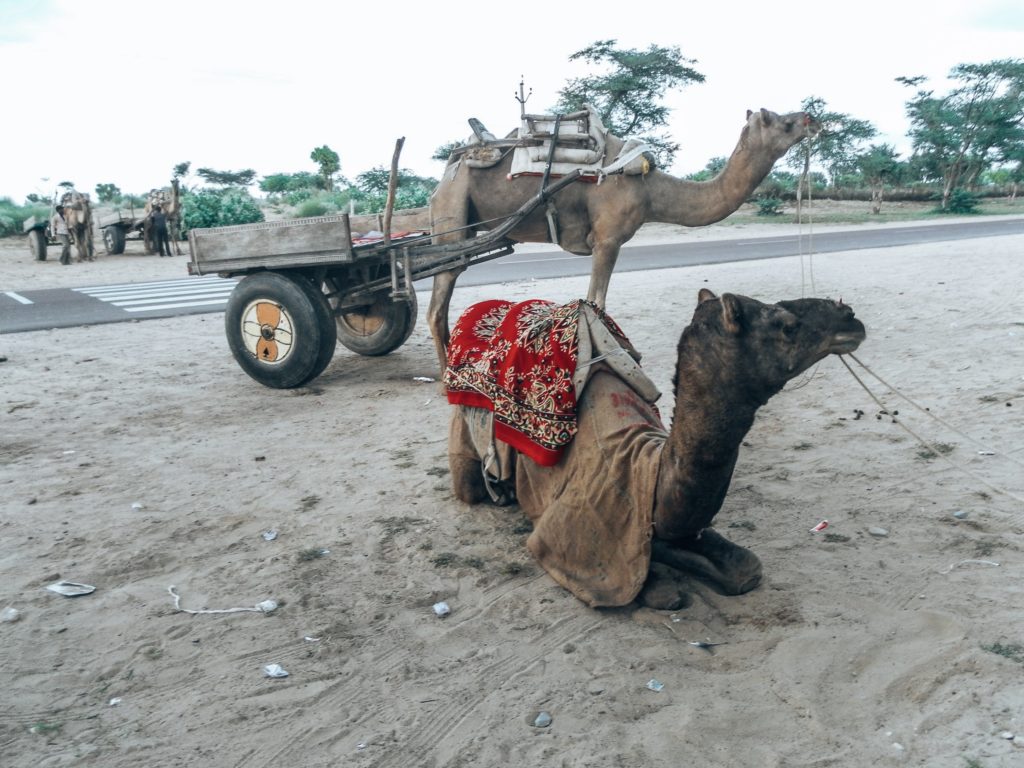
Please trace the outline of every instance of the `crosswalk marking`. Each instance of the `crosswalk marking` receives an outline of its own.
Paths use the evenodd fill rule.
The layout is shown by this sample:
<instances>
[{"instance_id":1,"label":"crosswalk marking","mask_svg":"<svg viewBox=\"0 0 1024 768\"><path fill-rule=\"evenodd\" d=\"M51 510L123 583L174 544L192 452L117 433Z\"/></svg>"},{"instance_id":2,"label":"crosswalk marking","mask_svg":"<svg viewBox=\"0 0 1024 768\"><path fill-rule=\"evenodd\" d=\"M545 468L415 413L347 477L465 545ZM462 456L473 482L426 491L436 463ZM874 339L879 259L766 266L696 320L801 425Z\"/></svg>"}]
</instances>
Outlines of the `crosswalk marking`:
<instances>
[{"instance_id":1,"label":"crosswalk marking","mask_svg":"<svg viewBox=\"0 0 1024 768\"><path fill-rule=\"evenodd\" d=\"M203 306L212 306L226 303L238 280L213 277L206 277L143 283L106 285L72 289L75 291L120 308L128 312L142 312Z\"/></svg>"}]
</instances>

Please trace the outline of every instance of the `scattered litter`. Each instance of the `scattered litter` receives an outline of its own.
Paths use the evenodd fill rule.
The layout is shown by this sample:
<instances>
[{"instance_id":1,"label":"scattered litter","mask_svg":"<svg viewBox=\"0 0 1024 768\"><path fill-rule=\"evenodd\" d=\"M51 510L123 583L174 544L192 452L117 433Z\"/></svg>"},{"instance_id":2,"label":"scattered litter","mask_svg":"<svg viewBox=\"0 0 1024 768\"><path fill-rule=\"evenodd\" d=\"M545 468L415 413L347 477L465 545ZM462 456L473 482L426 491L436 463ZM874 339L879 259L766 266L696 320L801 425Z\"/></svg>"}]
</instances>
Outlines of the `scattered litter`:
<instances>
[{"instance_id":1,"label":"scattered litter","mask_svg":"<svg viewBox=\"0 0 1024 768\"><path fill-rule=\"evenodd\" d=\"M64 450L61 455L71 455L75 453L77 451L73 450Z\"/></svg>"},{"instance_id":2,"label":"scattered litter","mask_svg":"<svg viewBox=\"0 0 1024 768\"><path fill-rule=\"evenodd\" d=\"M673 623L678 623L682 620L680 618L677 614L673 614L669 617Z\"/></svg>"},{"instance_id":3,"label":"scattered litter","mask_svg":"<svg viewBox=\"0 0 1024 768\"><path fill-rule=\"evenodd\" d=\"M696 641L690 641L688 644L692 646L706 650L713 654L714 647L721 645L728 644L724 642Z\"/></svg>"},{"instance_id":4,"label":"scattered litter","mask_svg":"<svg viewBox=\"0 0 1024 768\"><path fill-rule=\"evenodd\" d=\"M872 536L877 537L884 537L888 536L889 532L887 529L880 527L873 526L868 529L868 533Z\"/></svg>"},{"instance_id":5,"label":"scattered litter","mask_svg":"<svg viewBox=\"0 0 1024 768\"><path fill-rule=\"evenodd\" d=\"M422 376L413 376L413 381L428 383L434 382L435 380L434 378Z\"/></svg>"},{"instance_id":6,"label":"scattered litter","mask_svg":"<svg viewBox=\"0 0 1024 768\"><path fill-rule=\"evenodd\" d=\"M810 532L819 532L827 528L829 524L828 520L823 520L817 524L817 525L810 529Z\"/></svg>"},{"instance_id":7,"label":"scattered litter","mask_svg":"<svg viewBox=\"0 0 1024 768\"><path fill-rule=\"evenodd\" d=\"M12 607L5 607L0 614L0 622L5 623L12 623L18 621L21 617L20 611Z\"/></svg>"},{"instance_id":8,"label":"scattered litter","mask_svg":"<svg viewBox=\"0 0 1024 768\"><path fill-rule=\"evenodd\" d=\"M356 751L363 751L367 748L367 744L365 742L361 742L356 745Z\"/></svg>"},{"instance_id":9,"label":"scattered litter","mask_svg":"<svg viewBox=\"0 0 1024 768\"><path fill-rule=\"evenodd\" d=\"M531 718L530 724L534 727L541 728L546 728L550 726L553 720L552 716L547 711L541 711Z\"/></svg>"},{"instance_id":10,"label":"scattered litter","mask_svg":"<svg viewBox=\"0 0 1024 768\"><path fill-rule=\"evenodd\" d=\"M437 617L444 617L450 614L451 610L448 604L444 601L433 604L433 610Z\"/></svg>"},{"instance_id":11,"label":"scattered litter","mask_svg":"<svg viewBox=\"0 0 1024 768\"><path fill-rule=\"evenodd\" d=\"M259 455L254 457L254 461L259 462L265 461L266 457L262 455Z\"/></svg>"},{"instance_id":12,"label":"scattered litter","mask_svg":"<svg viewBox=\"0 0 1024 768\"><path fill-rule=\"evenodd\" d=\"M903 751L904 749L903 745L898 742L894 742L892 746L898 751Z\"/></svg>"},{"instance_id":13,"label":"scattered litter","mask_svg":"<svg viewBox=\"0 0 1024 768\"><path fill-rule=\"evenodd\" d=\"M965 559L951 565L946 568L942 573L948 573L960 566L969 564L973 564L997 567L999 563L994 561L975 559Z\"/></svg>"},{"instance_id":14,"label":"scattered litter","mask_svg":"<svg viewBox=\"0 0 1024 768\"><path fill-rule=\"evenodd\" d=\"M1000 733L1000 737L1007 740L1013 740L1015 735L1012 731L1004 731Z\"/></svg>"},{"instance_id":15,"label":"scattered litter","mask_svg":"<svg viewBox=\"0 0 1024 768\"><path fill-rule=\"evenodd\" d=\"M61 580L47 586L46 589L55 593L70 597L81 596L93 593L96 588L91 585Z\"/></svg>"},{"instance_id":16,"label":"scattered litter","mask_svg":"<svg viewBox=\"0 0 1024 768\"><path fill-rule=\"evenodd\" d=\"M275 529L270 529L262 533L262 538L267 541L272 541L276 539L278 535L278 531Z\"/></svg>"},{"instance_id":17,"label":"scattered litter","mask_svg":"<svg viewBox=\"0 0 1024 768\"><path fill-rule=\"evenodd\" d=\"M263 666L263 672L266 677L273 678L284 678L289 676L289 673L279 664L274 663Z\"/></svg>"},{"instance_id":18,"label":"scattered litter","mask_svg":"<svg viewBox=\"0 0 1024 768\"><path fill-rule=\"evenodd\" d=\"M131 504L131 509L136 511L140 510L144 508L142 503L136 501Z\"/></svg>"},{"instance_id":19,"label":"scattered litter","mask_svg":"<svg viewBox=\"0 0 1024 768\"><path fill-rule=\"evenodd\" d=\"M968 516L968 512L964 510L957 510L953 512L953 516L958 519L966 519Z\"/></svg>"},{"instance_id":20,"label":"scattered litter","mask_svg":"<svg viewBox=\"0 0 1024 768\"><path fill-rule=\"evenodd\" d=\"M178 611L196 615L201 614L219 614L241 612L252 612L269 613L276 609L279 605L274 601L269 599L263 601L252 607L246 607L223 609L215 609L195 610L185 609L180 607L180 597L175 591L176 587L172 585L167 588L174 600L175 608Z\"/></svg>"},{"instance_id":21,"label":"scattered litter","mask_svg":"<svg viewBox=\"0 0 1024 768\"><path fill-rule=\"evenodd\" d=\"M664 688L664 684L657 680L652 678L646 685L647 688L651 690L656 692L660 692Z\"/></svg>"},{"instance_id":22,"label":"scattered litter","mask_svg":"<svg viewBox=\"0 0 1024 768\"><path fill-rule=\"evenodd\" d=\"M309 642L319 642L321 638L309 636L308 635L303 637L304 641Z\"/></svg>"},{"instance_id":23,"label":"scattered litter","mask_svg":"<svg viewBox=\"0 0 1024 768\"><path fill-rule=\"evenodd\" d=\"M986 450L980 450L976 453L980 456L992 456L996 455L994 451Z\"/></svg>"},{"instance_id":24,"label":"scattered litter","mask_svg":"<svg viewBox=\"0 0 1024 768\"><path fill-rule=\"evenodd\" d=\"M120 704L122 700L122 698L118 697L114 697L109 700L108 705L114 707L112 706L116 706Z\"/></svg>"}]
</instances>

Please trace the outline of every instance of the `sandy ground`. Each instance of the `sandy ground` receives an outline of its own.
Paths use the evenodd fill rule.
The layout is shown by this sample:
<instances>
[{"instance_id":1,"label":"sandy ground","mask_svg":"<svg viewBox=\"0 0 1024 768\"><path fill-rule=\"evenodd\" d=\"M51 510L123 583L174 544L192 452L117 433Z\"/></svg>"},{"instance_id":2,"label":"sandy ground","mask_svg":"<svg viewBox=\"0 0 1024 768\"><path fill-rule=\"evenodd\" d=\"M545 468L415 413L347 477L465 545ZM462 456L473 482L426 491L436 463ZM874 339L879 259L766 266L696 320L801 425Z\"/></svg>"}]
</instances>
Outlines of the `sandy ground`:
<instances>
[{"instance_id":1,"label":"sandy ground","mask_svg":"<svg viewBox=\"0 0 1024 768\"><path fill-rule=\"evenodd\" d=\"M1020 766L1024 757L1024 236L614 275L608 309L642 352L669 414L675 344L702 286L773 301L802 295L843 296L869 328L857 357L927 412L868 380L897 424L832 357L764 406L747 440L717 528L762 556L767 581L745 597L724 597L695 582L693 607L673 613L637 608L590 610L552 582L524 550L528 526L517 509L462 506L449 492L446 452L448 406L438 391L432 348L422 316L410 342L386 358L361 358L341 348L322 377L299 391L271 391L246 378L228 352L220 314L0 336L0 499L0 606L19 610L18 621L0 623L0 761L6 766L675 766ZM68 267L32 263L21 241L0 246L0 291L181 277L185 260L126 255ZM572 299L586 293L584 278L458 289L452 314L486 297ZM175 610L172 584L186 609L227 609L276 600L272 613L189 614ZM97 586L94 594L70 599L44 589L58 578ZM264 677L263 666L277 663L290 673L283 680ZM541 709L553 718L547 729L527 722ZM444 619L431 609L440 600L452 608ZM725 642L709 653L690 642ZM938 450L930 454L907 429Z\"/></svg>"}]
</instances>

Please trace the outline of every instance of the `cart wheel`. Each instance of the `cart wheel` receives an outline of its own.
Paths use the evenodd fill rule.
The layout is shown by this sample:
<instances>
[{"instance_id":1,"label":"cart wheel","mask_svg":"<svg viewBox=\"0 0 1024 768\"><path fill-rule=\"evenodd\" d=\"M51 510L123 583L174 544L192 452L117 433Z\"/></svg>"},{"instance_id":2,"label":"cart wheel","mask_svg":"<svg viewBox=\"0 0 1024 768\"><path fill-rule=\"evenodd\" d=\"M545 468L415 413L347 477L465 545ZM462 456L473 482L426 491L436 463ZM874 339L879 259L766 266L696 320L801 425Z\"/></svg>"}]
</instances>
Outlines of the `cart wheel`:
<instances>
[{"instance_id":1,"label":"cart wheel","mask_svg":"<svg viewBox=\"0 0 1024 768\"><path fill-rule=\"evenodd\" d=\"M338 341L349 350L365 356L383 356L403 345L411 334L416 322L417 310L415 293L410 301L396 301L383 292L367 307L338 315L336 319Z\"/></svg>"},{"instance_id":2,"label":"cart wheel","mask_svg":"<svg viewBox=\"0 0 1024 768\"><path fill-rule=\"evenodd\" d=\"M107 255L118 255L124 253L126 240L125 236L125 232L120 226L110 226L103 229L103 239Z\"/></svg>"},{"instance_id":3,"label":"cart wheel","mask_svg":"<svg viewBox=\"0 0 1024 768\"><path fill-rule=\"evenodd\" d=\"M47 240L44 232L40 229L33 229L28 232L28 243L31 254L36 261L45 261L47 257Z\"/></svg>"},{"instance_id":4,"label":"cart wheel","mask_svg":"<svg viewBox=\"0 0 1024 768\"><path fill-rule=\"evenodd\" d=\"M244 278L232 291L225 313L225 331L233 356L245 372L256 381L270 388L294 388L304 385L323 372L332 357L337 341L336 328L326 297L313 283L298 275L294 276L276 272L262 272Z\"/></svg>"}]
</instances>

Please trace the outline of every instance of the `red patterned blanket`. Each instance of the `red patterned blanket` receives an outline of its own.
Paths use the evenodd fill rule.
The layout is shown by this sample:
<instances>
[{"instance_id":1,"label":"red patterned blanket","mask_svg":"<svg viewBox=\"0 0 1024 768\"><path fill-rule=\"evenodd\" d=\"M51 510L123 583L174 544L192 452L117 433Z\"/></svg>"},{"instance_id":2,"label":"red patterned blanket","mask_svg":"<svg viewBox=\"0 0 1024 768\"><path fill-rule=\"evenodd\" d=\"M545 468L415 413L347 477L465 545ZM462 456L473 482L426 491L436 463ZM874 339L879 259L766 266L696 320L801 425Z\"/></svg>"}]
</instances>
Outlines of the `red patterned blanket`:
<instances>
[{"instance_id":1,"label":"red patterned blanket","mask_svg":"<svg viewBox=\"0 0 1024 768\"><path fill-rule=\"evenodd\" d=\"M463 313L452 331L444 379L450 403L486 409L494 412L494 436L545 467L555 465L577 432L576 401L581 385L577 372L581 313L585 309L594 313L625 350L633 350L628 340L613 320L591 303L581 299L562 306L543 300L530 300L516 304L502 300L489 300L473 305Z\"/></svg>"}]
</instances>

